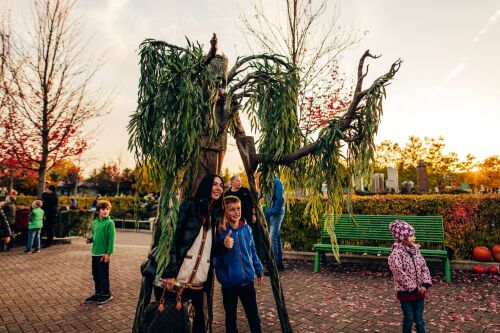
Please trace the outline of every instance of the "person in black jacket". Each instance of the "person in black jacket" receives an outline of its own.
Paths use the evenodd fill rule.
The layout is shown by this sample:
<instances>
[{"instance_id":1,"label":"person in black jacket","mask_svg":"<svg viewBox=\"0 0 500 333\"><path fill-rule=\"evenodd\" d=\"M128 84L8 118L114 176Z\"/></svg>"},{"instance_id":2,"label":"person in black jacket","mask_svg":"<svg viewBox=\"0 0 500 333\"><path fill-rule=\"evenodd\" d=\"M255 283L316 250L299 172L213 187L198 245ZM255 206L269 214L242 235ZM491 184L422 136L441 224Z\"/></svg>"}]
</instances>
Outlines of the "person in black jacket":
<instances>
[{"instance_id":1,"label":"person in black jacket","mask_svg":"<svg viewBox=\"0 0 500 333\"><path fill-rule=\"evenodd\" d=\"M51 185L47 189L42 195L42 199L43 203L42 209L44 210L45 216L45 221L43 227L46 237L45 243L43 247L47 247L51 246L53 238L53 233L54 223L57 216L58 210L58 197L55 186Z\"/></svg>"},{"instance_id":2,"label":"person in black jacket","mask_svg":"<svg viewBox=\"0 0 500 333\"><path fill-rule=\"evenodd\" d=\"M4 209L0 209L0 245L2 250L7 250L7 246L11 240L12 234L9 224L3 210Z\"/></svg>"},{"instance_id":3,"label":"person in black jacket","mask_svg":"<svg viewBox=\"0 0 500 333\"><path fill-rule=\"evenodd\" d=\"M182 296L191 299L195 312L193 327L193 333L205 333L205 326L210 326L212 317L213 271L212 257L215 251L215 230L223 213L222 208L223 178L214 174L207 174L202 180L194 197L185 200L180 204L174 240L170 250L170 260L162 275L162 283L167 290L172 291L174 283L185 288ZM207 297L208 311L208 322L205 324L204 306L204 297ZM158 300L163 290L155 287L155 295ZM174 293L169 293L170 298Z\"/></svg>"},{"instance_id":4,"label":"person in black jacket","mask_svg":"<svg viewBox=\"0 0 500 333\"><path fill-rule=\"evenodd\" d=\"M258 225L256 215L256 209L251 196L250 190L242 185L240 176L236 174L230 178L230 188L225 192L224 197L231 196L235 196L239 198L241 202L241 215L245 220L247 224L251 227L254 241L257 250L257 254L260 260L267 261L267 257L264 246L263 242L264 240Z\"/></svg>"},{"instance_id":5,"label":"person in black jacket","mask_svg":"<svg viewBox=\"0 0 500 333\"><path fill-rule=\"evenodd\" d=\"M6 248L8 251L12 248L14 244L15 224L16 207L15 204L17 196L17 192L14 190L12 190L9 196L6 197L4 202L0 204L1 208L3 211L10 228L11 232L11 239L9 243Z\"/></svg>"}]
</instances>

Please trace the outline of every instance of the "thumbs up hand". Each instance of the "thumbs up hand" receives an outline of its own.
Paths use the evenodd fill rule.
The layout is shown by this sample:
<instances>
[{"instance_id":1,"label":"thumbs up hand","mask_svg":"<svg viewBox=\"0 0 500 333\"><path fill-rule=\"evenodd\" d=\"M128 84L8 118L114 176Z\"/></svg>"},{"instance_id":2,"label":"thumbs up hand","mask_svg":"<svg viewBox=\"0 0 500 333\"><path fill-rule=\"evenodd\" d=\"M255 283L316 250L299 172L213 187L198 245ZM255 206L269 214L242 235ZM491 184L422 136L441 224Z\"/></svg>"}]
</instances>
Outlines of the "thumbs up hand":
<instances>
[{"instance_id":1,"label":"thumbs up hand","mask_svg":"<svg viewBox=\"0 0 500 333\"><path fill-rule=\"evenodd\" d=\"M230 237L232 233L232 230L230 230L227 235L224 239L224 244L227 249L232 249L234 244L234 239Z\"/></svg>"}]
</instances>

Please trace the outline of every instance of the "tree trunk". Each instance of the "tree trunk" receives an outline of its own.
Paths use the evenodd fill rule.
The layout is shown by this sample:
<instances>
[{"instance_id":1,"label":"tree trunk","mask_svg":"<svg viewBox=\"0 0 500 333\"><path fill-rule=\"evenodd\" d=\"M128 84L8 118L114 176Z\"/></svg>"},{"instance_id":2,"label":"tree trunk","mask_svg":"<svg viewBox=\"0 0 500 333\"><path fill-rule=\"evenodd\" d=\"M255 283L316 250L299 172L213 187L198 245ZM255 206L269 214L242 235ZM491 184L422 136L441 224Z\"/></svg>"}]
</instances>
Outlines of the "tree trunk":
<instances>
[{"instance_id":1,"label":"tree trunk","mask_svg":"<svg viewBox=\"0 0 500 333\"><path fill-rule=\"evenodd\" d=\"M42 194L45 190L46 178L46 167L44 166L40 166L40 168L38 172L39 178L37 192L37 198L40 199L41 199Z\"/></svg>"},{"instance_id":2,"label":"tree trunk","mask_svg":"<svg viewBox=\"0 0 500 333\"><path fill-rule=\"evenodd\" d=\"M272 289L276 303L277 310L280 321L282 333L293 333L288 315L283 291L278 272L272 249L266 220L261 207L258 203L258 192L255 179L255 165L252 164L252 157L256 154L254 141L253 137L248 136L242 137L241 136L236 138L237 146L241 156L248 179L252 200L255 204L259 229L264 236L265 240L264 242L266 251L269 259L270 279Z\"/></svg>"},{"instance_id":3,"label":"tree trunk","mask_svg":"<svg viewBox=\"0 0 500 333\"><path fill-rule=\"evenodd\" d=\"M9 171L10 177L9 190L8 195L10 195L14 189L14 177L12 169L10 169L10 173Z\"/></svg>"}]
</instances>

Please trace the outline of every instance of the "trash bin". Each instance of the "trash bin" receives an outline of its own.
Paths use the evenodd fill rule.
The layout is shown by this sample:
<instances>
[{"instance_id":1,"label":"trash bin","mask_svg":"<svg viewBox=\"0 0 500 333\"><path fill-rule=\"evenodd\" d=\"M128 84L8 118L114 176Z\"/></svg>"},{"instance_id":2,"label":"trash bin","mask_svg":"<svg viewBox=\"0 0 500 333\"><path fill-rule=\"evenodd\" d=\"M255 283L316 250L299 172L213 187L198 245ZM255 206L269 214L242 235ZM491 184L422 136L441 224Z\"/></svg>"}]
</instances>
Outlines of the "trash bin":
<instances>
[{"instance_id":1,"label":"trash bin","mask_svg":"<svg viewBox=\"0 0 500 333\"><path fill-rule=\"evenodd\" d=\"M17 206L16 209L15 218L15 222L14 226L17 231L25 231L28 229L29 221L30 210L28 207L24 206Z\"/></svg>"}]
</instances>

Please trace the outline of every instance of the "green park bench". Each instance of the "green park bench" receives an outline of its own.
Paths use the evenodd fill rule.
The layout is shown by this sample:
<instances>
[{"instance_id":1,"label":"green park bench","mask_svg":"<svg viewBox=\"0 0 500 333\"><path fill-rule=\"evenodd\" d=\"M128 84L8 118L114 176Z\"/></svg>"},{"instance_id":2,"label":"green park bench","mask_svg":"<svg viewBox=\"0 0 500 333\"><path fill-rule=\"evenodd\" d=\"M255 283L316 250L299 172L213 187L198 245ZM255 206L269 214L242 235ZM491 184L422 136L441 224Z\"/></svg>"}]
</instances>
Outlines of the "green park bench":
<instances>
[{"instance_id":1,"label":"green park bench","mask_svg":"<svg viewBox=\"0 0 500 333\"><path fill-rule=\"evenodd\" d=\"M421 245L420 252L425 257L438 258L443 260L445 278L447 282L451 282L451 272L450 263L447 252L445 248L443 220L441 216L399 216L377 215L341 215L340 219L335 224L335 231L340 253L356 253L389 256L393 242L393 238L389 228L390 223L397 219L406 221L415 228L417 242ZM325 215L322 220L321 237L321 243L315 244L314 248L316 253L315 258L314 272L319 272L320 261L322 254L332 251L331 237L324 228Z\"/></svg>"}]
</instances>

